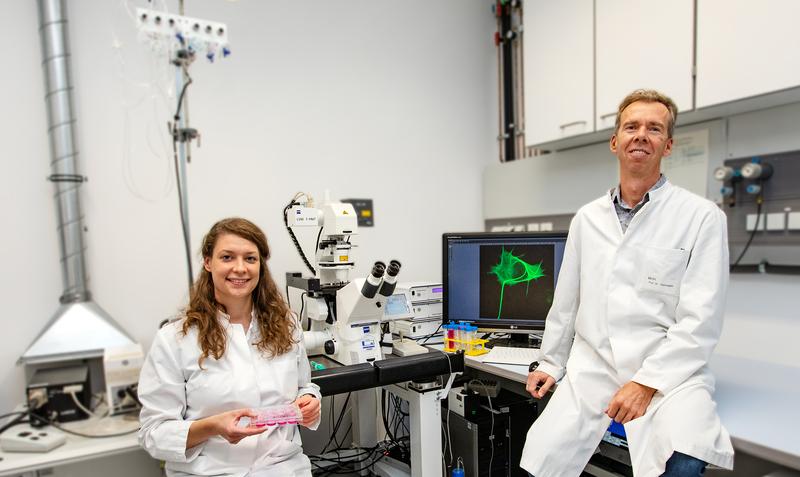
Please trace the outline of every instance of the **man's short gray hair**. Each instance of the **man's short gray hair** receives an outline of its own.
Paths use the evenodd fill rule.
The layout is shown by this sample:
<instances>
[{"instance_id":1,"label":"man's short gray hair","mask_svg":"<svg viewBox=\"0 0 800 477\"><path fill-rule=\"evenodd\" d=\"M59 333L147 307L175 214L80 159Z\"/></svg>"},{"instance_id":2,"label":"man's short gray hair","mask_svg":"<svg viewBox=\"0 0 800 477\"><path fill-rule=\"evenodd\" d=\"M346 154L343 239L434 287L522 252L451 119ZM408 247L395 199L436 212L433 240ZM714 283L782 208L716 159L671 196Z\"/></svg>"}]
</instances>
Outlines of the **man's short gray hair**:
<instances>
[{"instance_id":1,"label":"man's short gray hair","mask_svg":"<svg viewBox=\"0 0 800 477\"><path fill-rule=\"evenodd\" d=\"M667 108L670 113L670 120L668 126L668 137L671 138L673 136L674 128L678 113L678 109L673 100L667 96L655 90L649 89L638 89L626 96L619 105L615 125L615 133L619 130L620 124L621 114L628 106L637 101L652 102L657 102L662 104Z\"/></svg>"}]
</instances>

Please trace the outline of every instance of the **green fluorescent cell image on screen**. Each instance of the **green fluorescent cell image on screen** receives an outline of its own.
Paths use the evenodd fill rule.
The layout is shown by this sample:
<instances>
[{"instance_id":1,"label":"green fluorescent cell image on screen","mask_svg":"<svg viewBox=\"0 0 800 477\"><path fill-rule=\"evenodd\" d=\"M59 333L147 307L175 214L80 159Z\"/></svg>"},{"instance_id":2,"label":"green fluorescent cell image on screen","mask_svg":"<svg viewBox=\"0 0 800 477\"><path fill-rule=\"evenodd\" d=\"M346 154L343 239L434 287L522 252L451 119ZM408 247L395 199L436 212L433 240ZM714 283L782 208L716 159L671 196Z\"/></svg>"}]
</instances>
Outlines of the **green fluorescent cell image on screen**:
<instances>
[{"instance_id":1,"label":"green fluorescent cell image on screen","mask_svg":"<svg viewBox=\"0 0 800 477\"><path fill-rule=\"evenodd\" d=\"M537 280L545 276L541 262L534 264L527 263L522 258L515 256L512 251L508 251L503 248L500 257L500 261L492 267L491 273L496 276L501 288L500 295L500 303L497 316L498 320L502 313L503 300L505 288L522 283L526 284L526 295L528 294L531 281Z\"/></svg>"},{"instance_id":2,"label":"green fluorescent cell image on screen","mask_svg":"<svg viewBox=\"0 0 800 477\"><path fill-rule=\"evenodd\" d=\"M554 262L554 245L521 245L509 250L502 246L484 245L480 250L481 279L480 284L480 313L482 317L495 317L499 319L545 319L541 310L548 310L552 301L554 285L553 271L549 270Z\"/></svg>"}]
</instances>

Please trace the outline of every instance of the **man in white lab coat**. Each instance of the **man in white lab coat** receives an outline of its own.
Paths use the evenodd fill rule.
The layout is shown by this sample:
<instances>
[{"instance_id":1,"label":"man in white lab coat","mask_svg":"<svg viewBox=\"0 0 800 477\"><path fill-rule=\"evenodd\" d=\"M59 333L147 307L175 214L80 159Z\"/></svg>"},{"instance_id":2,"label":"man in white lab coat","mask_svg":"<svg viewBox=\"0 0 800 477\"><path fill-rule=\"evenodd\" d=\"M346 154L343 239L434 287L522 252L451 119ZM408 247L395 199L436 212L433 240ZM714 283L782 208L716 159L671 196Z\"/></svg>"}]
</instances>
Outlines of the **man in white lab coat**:
<instances>
[{"instance_id":1,"label":"man in white lab coat","mask_svg":"<svg viewBox=\"0 0 800 477\"><path fill-rule=\"evenodd\" d=\"M560 380L546 408L529 430L520 466L536 477L578 477L613 419L625 427L634 473L638 477L702 475L708 463L732 469L733 453L729 435L720 422L712 396L715 384L707 364L721 331L729 262L725 216L714 203L669 183L660 172L660 160L671 153L677 109L671 99L653 90L637 90L623 100L618 110L616 128L609 147L619 160L620 184L600 198L580 208L572 222L553 303L545 325L541 363L528 377L527 390L540 399Z\"/></svg>"}]
</instances>

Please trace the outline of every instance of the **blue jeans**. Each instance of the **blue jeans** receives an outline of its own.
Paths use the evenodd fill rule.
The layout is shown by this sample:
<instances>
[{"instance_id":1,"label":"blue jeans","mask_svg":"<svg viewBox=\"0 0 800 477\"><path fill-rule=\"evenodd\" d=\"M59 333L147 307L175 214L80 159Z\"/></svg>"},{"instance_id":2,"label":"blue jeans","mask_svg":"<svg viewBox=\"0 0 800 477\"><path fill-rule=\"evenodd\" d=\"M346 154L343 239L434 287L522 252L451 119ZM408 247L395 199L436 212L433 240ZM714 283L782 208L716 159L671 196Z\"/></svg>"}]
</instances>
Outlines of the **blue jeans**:
<instances>
[{"instance_id":1,"label":"blue jeans","mask_svg":"<svg viewBox=\"0 0 800 477\"><path fill-rule=\"evenodd\" d=\"M704 474L707 463L699 459L676 451L672 455L667 461L665 471L660 477L698 477ZM533 474L528 473L530 477L534 477Z\"/></svg>"},{"instance_id":2,"label":"blue jeans","mask_svg":"<svg viewBox=\"0 0 800 477\"><path fill-rule=\"evenodd\" d=\"M691 456L675 451L666 463L666 470L660 477L698 477L703 475L706 469L707 463L701 460Z\"/></svg>"}]
</instances>

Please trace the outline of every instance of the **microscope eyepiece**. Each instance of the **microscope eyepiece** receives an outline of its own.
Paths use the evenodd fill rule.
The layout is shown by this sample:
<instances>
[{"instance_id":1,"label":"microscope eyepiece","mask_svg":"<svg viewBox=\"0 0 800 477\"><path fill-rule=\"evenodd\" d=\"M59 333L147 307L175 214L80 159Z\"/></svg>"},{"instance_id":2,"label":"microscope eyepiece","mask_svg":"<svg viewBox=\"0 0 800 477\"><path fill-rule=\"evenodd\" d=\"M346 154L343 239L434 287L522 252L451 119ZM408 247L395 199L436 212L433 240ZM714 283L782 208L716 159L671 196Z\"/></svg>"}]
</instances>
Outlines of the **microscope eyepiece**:
<instances>
[{"instance_id":1,"label":"microscope eyepiece","mask_svg":"<svg viewBox=\"0 0 800 477\"><path fill-rule=\"evenodd\" d=\"M392 295L396 286L397 281L396 277L399 272L401 267L401 263L396 260L391 260L389 265L386 271L383 282L380 288L379 292L382 296L388 297Z\"/></svg>"},{"instance_id":2,"label":"microscope eyepiece","mask_svg":"<svg viewBox=\"0 0 800 477\"><path fill-rule=\"evenodd\" d=\"M371 273L367 278L362 286L361 293L365 298L373 298L376 294L381 283L386 267L384 263L380 261L376 261L373 266Z\"/></svg>"},{"instance_id":3,"label":"microscope eyepiece","mask_svg":"<svg viewBox=\"0 0 800 477\"><path fill-rule=\"evenodd\" d=\"M385 268L386 270L386 265L382 262L377 260L373 266L372 271L371 273L373 277L377 278L381 278L384 274Z\"/></svg>"},{"instance_id":4,"label":"microscope eyepiece","mask_svg":"<svg viewBox=\"0 0 800 477\"><path fill-rule=\"evenodd\" d=\"M386 272L389 277L395 277L399 272L401 267L401 263L399 261L395 260L391 260Z\"/></svg>"}]
</instances>

